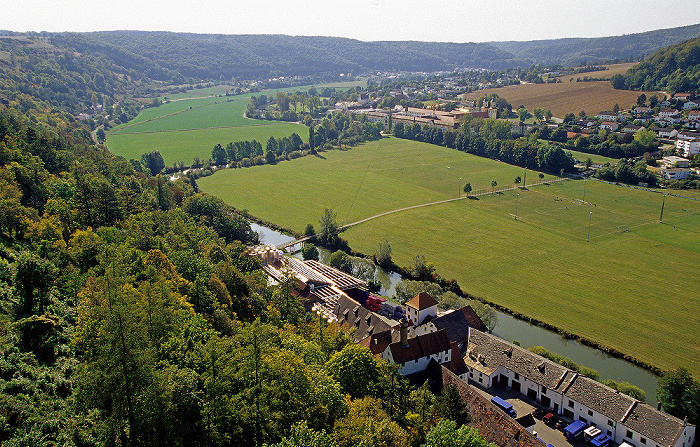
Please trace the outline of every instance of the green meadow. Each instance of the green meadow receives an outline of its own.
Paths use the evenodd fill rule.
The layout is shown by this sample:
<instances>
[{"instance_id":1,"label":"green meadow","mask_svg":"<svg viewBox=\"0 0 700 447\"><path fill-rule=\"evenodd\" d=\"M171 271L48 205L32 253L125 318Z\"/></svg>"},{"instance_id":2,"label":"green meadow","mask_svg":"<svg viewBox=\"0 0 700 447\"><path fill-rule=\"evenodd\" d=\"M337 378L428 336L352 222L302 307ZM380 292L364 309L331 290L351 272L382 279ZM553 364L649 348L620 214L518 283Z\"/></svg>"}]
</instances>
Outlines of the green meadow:
<instances>
[{"instance_id":1,"label":"green meadow","mask_svg":"<svg viewBox=\"0 0 700 447\"><path fill-rule=\"evenodd\" d=\"M143 153L158 150L163 157L167 166L179 161L188 164L196 157L204 160L210 158L213 147L217 144L225 145L230 142L255 139L264 145L270 137L281 138L296 133L304 140L308 140L308 127L295 123L247 119L244 114L252 94L224 96L229 86L213 86L168 96L168 100L158 107L145 108L131 121L116 126L107 133L107 146L111 152L129 159L139 159ZM351 82L317 85L317 89L329 87L342 89L366 84L366 79ZM307 90L313 86L303 86L261 91L254 94L272 96L279 91L290 92Z\"/></svg>"},{"instance_id":2,"label":"green meadow","mask_svg":"<svg viewBox=\"0 0 700 447\"><path fill-rule=\"evenodd\" d=\"M262 143L263 147L271 135L278 138L298 133L304 141L308 138L308 128L302 124L274 122L268 125L241 126L226 128L198 129L179 131L170 131L127 134L116 134L108 136L108 146L111 152L129 159L139 159L143 153L158 150L162 155L167 166L181 160L188 164L196 157L203 159L210 159L213 147L218 143L225 145L231 141L256 140Z\"/></svg>"},{"instance_id":3,"label":"green meadow","mask_svg":"<svg viewBox=\"0 0 700 447\"><path fill-rule=\"evenodd\" d=\"M132 121L118 126L108 132L107 144L111 152L129 159L138 159L144 153L156 150L160 152L167 166L181 160L188 164L196 157L203 159L210 158L213 147L217 144L225 145L230 142L255 139L264 145L271 136L279 138L296 133L304 139L308 139L308 128L302 124L276 121L255 120L247 118L243 115L251 95L239 96L189 99L169 102L157 107L145 109Z\"/></svg>"},{"instance_id":4,"label":"green meadow","mask_svg":"<svg viewBox=\"0 0 700 447\"><path fill-rule=\"evenodd\" d=\"M593 163L597 163L602 164L608 163L615 164L620 160L612 158L599 155L575 151L568 151L572 153L573 157L580 161L585 162L589 157Z\"/></svg>"},{"instance_id":5,"label":"green meadow","mask_svg":"<svg viewBox=\"0 0 700 447\"><path fill-rule=\"evenodd\" d=\"M440 276L456 279L464 291L617 350L664 370L684 365L697 375L700 369L700 303L697 292L700 282L693 270L700 262L700 201L669 196L665 197L663 223L659 223L663 194L588 180L557 180L547 175L543 184L397 212L355 226L342 233L353 249L370 255L381 240L389 241L396 264L407 266L418 253L434 264ZM537 173L441 147L411 141L388 138L342 151L336 150L275 165L221 171L198 182L202 189L223 198L226 202L257 217L300 232L309 223L316 224L325 206L336 211L341 225L390 210L456 197L466 181L476 190L491 190L491 181L496 179L499 188L512 185L515 176L526 176L527 185L539 180Z\"/></svg>"}]
</instances>

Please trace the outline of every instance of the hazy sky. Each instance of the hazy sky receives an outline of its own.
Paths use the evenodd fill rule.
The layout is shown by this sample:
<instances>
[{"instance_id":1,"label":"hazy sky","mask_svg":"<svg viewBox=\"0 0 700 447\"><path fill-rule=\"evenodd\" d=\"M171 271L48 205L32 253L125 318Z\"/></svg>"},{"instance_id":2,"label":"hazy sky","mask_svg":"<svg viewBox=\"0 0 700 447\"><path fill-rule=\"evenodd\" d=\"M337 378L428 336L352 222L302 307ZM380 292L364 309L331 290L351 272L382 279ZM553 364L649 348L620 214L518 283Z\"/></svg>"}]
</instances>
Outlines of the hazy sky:
<instances>
[{"instance_id":1,"label":"hazy sky","mask_svg":"<svg viewBox=\"0 0 700 447\"><path fill-rule=\"evenodd\" d=\"M15 31L54 31L149 30L227 34L273 34L338 36L367 40L402 40L472 42L544 39L566 37L595 37L628 34L700 23L700 8L695 0L668 0L664 2L641 0L630 1L574 0L497 0L483 1L459 0L428 1L424 0L259 0L188 0L0 0L0 28Z\"/></svg>"}]
</instances>

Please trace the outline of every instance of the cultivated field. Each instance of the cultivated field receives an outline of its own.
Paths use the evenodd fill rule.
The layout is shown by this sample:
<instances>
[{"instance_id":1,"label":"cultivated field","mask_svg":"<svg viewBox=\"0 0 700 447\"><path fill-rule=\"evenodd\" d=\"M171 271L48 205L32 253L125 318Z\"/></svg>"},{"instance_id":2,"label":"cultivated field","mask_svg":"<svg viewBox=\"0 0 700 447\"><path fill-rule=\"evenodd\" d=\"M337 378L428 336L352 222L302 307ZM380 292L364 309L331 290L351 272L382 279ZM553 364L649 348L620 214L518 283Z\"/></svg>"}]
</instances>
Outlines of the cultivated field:
<instances>
[{"instance_id":1,"label":"cultivated field","mask_svg":"<svg viewBox=\"0 0 700 447\"><path fill-rule=\"evenodd\" d=\"M308 128L300 124L274 121L255 120L247 118L243 115L251 95L240 95L229 97L204 97L172 101L157 107L143 110L134 120L116 127L108 133L107 144L111 152L129 159L133 158L138 159L144 153L156 150L160 151L167 165L182 161L188 164L196 157L203 159L210 158L213 147L218 143L225 145L230 142L255 139L264 145L271 135L278 138L298 133L305 141L308 137ZM270 91L262 94L272 94Z\"/></svg>"},{"instance_id":2,"label":"cultivated field","mask_svg":"<svg viewBox=\"0 0 700 447\"><path fill-rule=\"evenodd\" d=\"M521 105L529 110L538 107L551 110L555 117L563 118L567 113L573 113L577 115L582 110L591 115L595 115L602 111L612 109L616 102L621 108L626 109L636 104L637 97L644 92L648 97L656 92L647 92L620 90L613 89L609 81L581 82L576 82L577 78L586 76L607 78L617 73L624 73L630 64L611 65L609 71L591 72L565 76L561 77L562 83L550 84L525 84L475 91L464 96L468 99L478 99L486 95L495 94L506 99L512 105L514 109Z\"/></svg>"},{"instance_id":3,"label":"cultivated field","mask_svg":"<svg viewBox=\"0 0 700 447\"><path fill-rule=\"evenodd\" d=\"M415 254L424 254L442 276L456 279L465 291L624 352L659 368L688 367L696 376L700 371L700 321L694 317L700 310L697 292L700 282L691 270L700 263L700 202L672 197L666 197L663 224L658 223L662 199L660 194L593 181L567 180L513 191L450 202L391 214L356 226L343 233L353 249L371 254L379 241L388 240L398 265L408 265ZM386 139L343 151L333 151L272 166L223 171L199 181L201 188L258 217L301 232L307 223L316 223L325 206L337 211L339 223L346 223L392 209L454 197L467 180L476 189L490 189L491 179L505 187L517 175L523 176L522 169L440 147L396 139ZM527 184L538 179L536 173L527 172Z\"/></svg>"},{"instance_id":4,"label":"cultivated field","mask_svg":"<svg viewBox=\"0 0 700 447\"><path fill-rule=\"evenodd\" d=\"M607 70L599 71L585 72L573 75L563 75L559 77L563 80L561 81L571 79L573 76L574 80L579 77L582 78L585 76L597 78L602 79L610 79L613 75L618 74L622 74L626 73L629 69L633 67L637 63L623 63L621 64L617 64L607 65Z\"/></svg>"},{"instance_id":5,"label":"cultivated field","mask_svg":"<svg viewBox=\"0 0 700 447\"><path fill-rule=\"evenodd\" d=\"M271 136L279 138L296 133L304 140L308 140L308 128L300 124L275 121L254 120L245 117L244 114L252 94L224 96L231 86L219 85L167 96L169 100L158 107L144 109L137 117L110 130L107 135L107 145L112 153L131 159L139 159L143 153L159 150L167 166L179 161L189 164L195 157L202 159L210 158L213 147L218 143L225 145L230 142L255 139L264 145ZM366 85L366 79L355 81L316 85L319 90L325 87L341 89ZM312 85L264 91L254 94L272 96L279 91L285 92L304 91L311 89Z\"/></svg>"}]
</instances>

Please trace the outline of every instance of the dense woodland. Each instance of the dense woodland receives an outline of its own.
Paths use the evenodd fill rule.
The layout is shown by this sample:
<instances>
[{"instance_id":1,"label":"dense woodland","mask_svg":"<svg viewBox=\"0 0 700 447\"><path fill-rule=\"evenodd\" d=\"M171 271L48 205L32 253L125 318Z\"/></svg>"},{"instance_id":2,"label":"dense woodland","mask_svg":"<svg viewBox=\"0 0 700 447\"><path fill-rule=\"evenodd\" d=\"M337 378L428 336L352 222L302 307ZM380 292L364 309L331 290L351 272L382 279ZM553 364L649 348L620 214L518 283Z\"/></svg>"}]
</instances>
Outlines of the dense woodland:
<instances>
[{"instance_id":1,"label":"dense woodland","mask_svg":"<svg viewBox=\"0 0 700 447\"><path fill-rule=\"evenodd\" d=\"M459 43L439 43L408 41L392 42L367 42L344 38L267 35L211 35L161 32L119 31L87 33L40 33L30 37L46 41L41 45L32 45L32 51L40 52L47 50L63 54L89 55L94 63L122 75L125 82L139 82L144 78L181 84L201 80L257 79L284 76L336 76L340 73L360 73L376 71L436 71L471 67L497 70L535 64L552 64L575 65L617 60L634 60L663 48L697 36L700 25L683 27L615 37L582 39L563 39L522 42ZM16 52L0 45L0 51ZM0 61L13 63L3 56ZM2 45L8 45L9 39L5 38Z\"/></svg>"},{"instance_id":2,"label":"dense woodland","mask_svg":"<svg viewBox=\"0 0 700 447\"><path fill-rule=\"evenodd\" d=\"M667 90L671 93L697 91L700 87L700 38L697 37L660 50L649 56L643 61L636 65L623 75L616 75L611 78L612 86L617 89L626 89L651 91L656 90Z\"/></svg>"},{"instance_id":3,"label":"dense woodland","mask_svg":"<svg viewBox=\"0 0 700 447\"><path fill-rule=\"evenodd\" d=\"M636 60L664 48L689 39L696 38L700 33L700 24L675 28L658 30L647 32L617 36L596 38L570 38L547 40L539 40L524 42L509 41L503 42L488 42L493 46L510 53L517 59L541 64L584 65L588 63L598 63L608 60ZM529 64L519 64L523 66Z\"/></svg>"}]
</instances>

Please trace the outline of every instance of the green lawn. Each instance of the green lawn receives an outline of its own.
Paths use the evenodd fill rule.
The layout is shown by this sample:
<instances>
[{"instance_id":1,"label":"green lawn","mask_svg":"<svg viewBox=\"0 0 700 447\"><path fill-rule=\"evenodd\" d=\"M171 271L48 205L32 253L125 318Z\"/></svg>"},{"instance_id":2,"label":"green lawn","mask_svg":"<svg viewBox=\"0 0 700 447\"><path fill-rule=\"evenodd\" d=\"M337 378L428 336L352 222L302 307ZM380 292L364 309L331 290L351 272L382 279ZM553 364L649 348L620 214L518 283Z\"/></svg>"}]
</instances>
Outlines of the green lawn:
<instances>
[{"instance_id":1,"label":"green lawn","mask_svg":"<svg viewBox=\"0 0 700 447\"><path fill-rule=\"evenodd\" d=\"M259 125L269 124L268 121L250 119L243 115L248 104L248 98L236 97L239 99L213 98L199 100L171 102L160 107L169 107L167 113L154 117L147 117L147 112L154 109L147 109L138 116L142 119L132 121L126 126L117 128L110 134L116 134L176 130L200 129L216 127L225 127ZM174 112L169 111L174 108Z\"/></svg>"},{"instance_id":2,"label":"green lawn","mask_svg":"<svg viewBox=\"0 0 700 447\"><path fill-rule=\"evenodd\" d=\"M700 373L700 330L698 290L700 282L692 269L700 263L700 202L668 196L665 203L664 224L658 224L662 195L593 181L570 180L488 195L395 213L355 226L343 234L353 249L371 254L379 241L386 239L392 246L394 260L400 265L408 265L415 254L424 254L442 276L456 279L465 291L614 348L660 368L687 367L696 375ZM198 181L201 188L256 216L301 232L307 223L316 223L325 206L337 211L339 223L347 223L388 210L455 197L463 184L469 181L475 189L489 189L493 179L501 186L511 185L515 175L523 176L523 169L436 146L390 138L342 151L332 151L272 166L222 171ZM527 184L539 179L536 173L527 172ZM511 219L516 210L520 220Z\"/></svg>"},{"instance_id":3,"label":"green lawn","mask_svg":"<svg viewBox=\"0 0 700 447\"><path fill-rule=\"evenodd\" d=\"M589 157L593 163L597 163L601 164L610 163L613 165L617 163L620 160L595 154L583 153L585 152L572 151L566 150L572 153L572 156L580 161L585 162Z\"/></svg>"}]
</instances>

